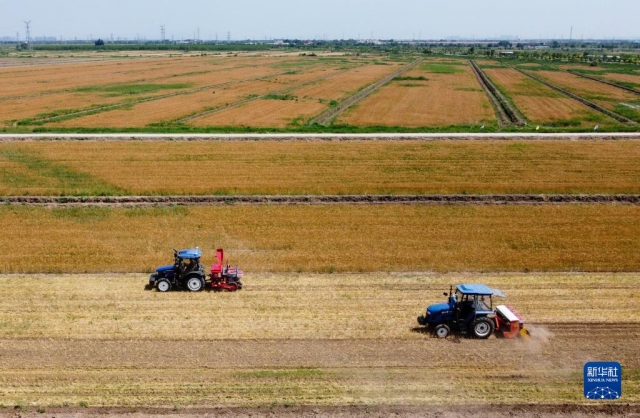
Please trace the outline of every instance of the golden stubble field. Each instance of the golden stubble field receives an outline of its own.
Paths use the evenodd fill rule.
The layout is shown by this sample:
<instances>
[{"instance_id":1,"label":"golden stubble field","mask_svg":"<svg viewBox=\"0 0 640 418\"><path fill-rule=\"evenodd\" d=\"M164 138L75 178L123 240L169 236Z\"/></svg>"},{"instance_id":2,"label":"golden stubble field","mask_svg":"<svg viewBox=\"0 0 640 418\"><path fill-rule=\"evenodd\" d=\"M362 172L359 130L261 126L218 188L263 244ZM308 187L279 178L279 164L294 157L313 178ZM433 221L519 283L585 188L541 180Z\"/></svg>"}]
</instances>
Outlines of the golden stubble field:
<instances>
[{"instance_id":1,"label":"golden stubble field","mask_svg":"<svg viewBox=\"0 0 640 418\"><path fill-rule=\"evenodd\" d=\"M449 274L352 274L344 275L258 274L251 272L245 279L245 289L237 293L159 293L142 291L147 275L68 275L0 276L0 327L2 334L0 341L0 404L22 408L127 406L132 407L247 407L283 405L391 405L582 404L582 368L585 361L600 359L613 354L625 366L624 402L637 404L639 393L637 345L640 337L636 323L630 322L640 290L636 274ZM530 340L437 340L417 327L415 318L428 304L441 301L450 284L480 282L503 289L511 303L528 319L533 336Z\"/></svg>"},{"instance_id":2,"label":"golden stubble field","mask_svg":"<svg viewBox=\"0 0 640 418\"><path fill-rule=\"evenodd\" d=\"M216 195L392 194L493 194L512 193L569 194L632 194L640 192L640 141L614 141L509 142L501 141L466 142L446 141L423 142L413 141L404 142L384 141L331 143L323 142L144 142L38 142L0 144L0 192L4 195L85 195L108 194L159 195Z\"/></svg>"},{"instance_id":3,"label":"golden stubble field","mask_svg":"<svg viewBox=\"0 0 640 418\"><path fill-rule=\"evenodd\" d=\"M431 69L434 64L428 62L420 67L408 71L394 81L364 100L356 107L349 110L338 119L338 123L359 126L401 126L414 127L483 124L495 121L494 111L486 95L469 67L464 65L464 60L451 64L436 64L435 71Z\"/></svg>"},{"instance_id":4,"label":"golden stubble field","mask_svg":"<svg viewBox=\"0 0 640 418\"><path fill-rule=\"evenodd\" d=\"M582 119L581 126L594 125L585 119L591 119L598 114L580 102L560 94L549 87L526 76L511 68L491 68L484 70L494 83L506 90L517 108L522 111L526 118L534 123L546 123ZM603 124L616 124L612 118Z\"/></svg>"},{"instance_id":5,"label":"golden stubble field","mask_svg":"<svg viewBox=\"0 0 640 418\"><path fill-rule=\"evenodd\" d=\"M212 206L144 208L40 208L5 205L0 210L0 244L5 250L0 261L0 269L3 273L150 271L172 260L171 248L200 246L211 261L214 249L222 245L228 252L232 263L239 263L251 271L351 272L369 271L637 271L640 266L640 207L624 205L496 206L437 206L388 204L383 205L275 206Z\"/></svg>"}]
</instances>

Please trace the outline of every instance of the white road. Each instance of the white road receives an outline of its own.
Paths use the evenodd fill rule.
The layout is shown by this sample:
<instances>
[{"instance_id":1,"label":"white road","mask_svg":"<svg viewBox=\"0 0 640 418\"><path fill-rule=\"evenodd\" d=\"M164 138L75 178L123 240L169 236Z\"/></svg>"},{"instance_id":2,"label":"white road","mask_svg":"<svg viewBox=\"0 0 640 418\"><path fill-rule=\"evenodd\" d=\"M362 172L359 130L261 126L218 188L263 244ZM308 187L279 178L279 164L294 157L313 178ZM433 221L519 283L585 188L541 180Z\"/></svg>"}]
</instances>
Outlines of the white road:
<instances>
[{"instance_id":1,"label":"white road","mask_svg":"<svg viewBox=\"0 0 640 418\"><path fill-rule=\"evenodd\" d=\"M0 134L0 141L49 140L201 140L329 140L435 140L441 139L462 140L503 140L514 139L537 140L565 140L590 139L594 140L615 139L640 139L640 132L606 133L592 132L588 133L382 133L360 134L322 133L318 134L312 133L254 134L149 134L145 133L97 134L50 133L42 134Z\"/></svg>"}]
</instances>

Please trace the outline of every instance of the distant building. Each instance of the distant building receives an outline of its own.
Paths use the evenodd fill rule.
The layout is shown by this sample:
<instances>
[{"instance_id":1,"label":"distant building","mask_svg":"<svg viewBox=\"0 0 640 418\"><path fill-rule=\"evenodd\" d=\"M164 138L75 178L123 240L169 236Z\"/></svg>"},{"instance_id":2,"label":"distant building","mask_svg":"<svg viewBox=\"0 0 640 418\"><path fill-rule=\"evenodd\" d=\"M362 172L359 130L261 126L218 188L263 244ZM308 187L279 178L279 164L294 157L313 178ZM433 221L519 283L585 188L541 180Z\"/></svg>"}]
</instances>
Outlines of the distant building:
<instances>
[{"instance_id":1,"label":"distant building","mask_svg":"<svg viewBox=\"0 0 640 418\"><path fill-rule=\"evenodd\" d=\"M514 52L512 51L500 51L499 54L501 56L513 56L514 54Z\"/></svg>"}]
</instances>

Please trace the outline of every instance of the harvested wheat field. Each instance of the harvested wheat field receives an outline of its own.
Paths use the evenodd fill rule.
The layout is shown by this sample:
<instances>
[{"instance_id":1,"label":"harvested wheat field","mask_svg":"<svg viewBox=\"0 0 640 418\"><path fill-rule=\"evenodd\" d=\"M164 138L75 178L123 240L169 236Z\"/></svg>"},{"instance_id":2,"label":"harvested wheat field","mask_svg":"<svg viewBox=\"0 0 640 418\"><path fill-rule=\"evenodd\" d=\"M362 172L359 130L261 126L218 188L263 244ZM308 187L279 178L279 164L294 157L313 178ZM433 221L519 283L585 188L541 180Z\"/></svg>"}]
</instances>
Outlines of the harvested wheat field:
<instances>
[{"instance_id":1,"label":"harvested wheat field","mask_svg":"<svg viewBox=\"0 0 640 418\"><path fill-rule=\"evenodd\" d=\"M257 127L267 127L284 128L291 125L300 125L305 123L315 115L321 113L327 106L315 100L303 99L261 99L242 106L227 110L205 117L196 119L190 123L196 126L224 126Z\"/></svg>"},{"instance_id":2,"label":"harvested wheat field","mask_svg":"<svg viewBox=\"0 0 640 418\"><path fill-rule=\"evenodd\" d=\"M67 120L60 122L53 122L45 125L51 127L74 127L78 126L91 127L119 128L134 127L143 127L153 123L170 122L210 108L223 107L238 101L244 100L251 95L264 94L279 86L265 79L235 83L229 86L217 88L212 88L194 93L180 95L142 103L123 109L116 109L87 116Z\"/></svg>"},{"instance_id":3,"label":"harvested wheat field","mask_svg":"<svg viewBox=\"0 0 640 418\"><path fill-rule=\"evenodd\" d=\"M113 61L93 63L68 64L57 66L44 66L39 68L19 69L0 69L0 73L3 81L0 86L0 96L6 98L60 91L85 87L147 82L151 80L207 70L224 70L228 67L234 67L238 64L228 60L221 66L212 64L212 58L168 58L159 60L151 59L140 59L121 61Z\"/></svg>"},{"instance_id":4,"label":"harvested wheat field","mask_svg":"<svg viewBox=\"0 0 640 418\"><path fill-rule=\"evenodd\" d=\"M417 127L463 125L493 123L495 119L494 110L469 67L449 64L423 64L423 68L408 71L340 116L336 123L359 126L396 126ZM456 70L451 72L439 70L450 66ZM436 72L430 70L430 66L436 67Z\"/></svg>"},{"instance_id":5,"label":"harvested wheat field","mask_svg":"<svg viewBox=\"0 0 640 418\"><path fill-rule=\"evenodd\" d=\"M0 243L5 249L0 268L3 273L149 271L167 261L167 248L199 246L209 252L220 245L233 254L232 263L238 262L251 271L351 272L365 271L636 271L640 266L640 208L636 206L614 205L554 206L433 206L388 204L381 206L336 205L328 206L237 206L138 208L34 208L5 205L0 211L0 220L4 226L0 236ZM24 254L39 254L37 264ZM172 231L171 243L167 242L167 231Z\"/></svg>"},{"instance_id":6,"label":"harvested wheat field","mask_svg":"<svg viewBox=\"0 0 640 418\"><path fill-rule=\"evenodd\" d=\"M508 68L498 69L491 68L484 70L487 76L512 99L516 107L522 111L527 119L534 123L557 125L563 122L574 122L574 126L592 126L594 121L600 120L601 124L615 124L614 120L604 117L578 101L565 96L513 69Z\"/></svg>"},{"instance_id":7,"label":"harvested wheat field","mask_svg":"<svg viewBox=\"0 0 640 418\"><path fill-rule=\"evenodd\" d=\"M332 75L337 71L325 65L307 66L303 72L288 72L267 67L246 67L214 76L209 75L209 86L225 83L236 82L228 86L220 87L211 87L204 90L189 94L179 94L175 96L142 103L123 110L118 109L47 124L48 127L99 127L112 128L143 127L153 123L168 122L219 107L223 107L255 96L278 91L302 83ZM261 80L253 80L259 77L265 77Z\"/></svg>"},{"instance_id":8,"label":"harvested wheat field","mask_svg":"<svg viewBox=\"0 0 640 418\"><path fill-rule=\"evenodd\" d=\"M628 83L634 84L633 89L634 87L637 91L640 87L640 75L625 74L611 73L607 73L602 75L603 78L608 81Z\"/></svg>"},{"instance_id":9,"label":"harvested wheat field","mask_svg":"<svg viewBox=\"0 0 640 418\"><path fill-rule=\"evenodd\" d=\"M550 71L539 71L537 74L558 86L594 102L603 107L610 110L617 110L621 103L632 103L636 102L640 103L638 96L632 93L619 88L581 77L575 75L570 73ZM632 109L628 109L627 117L640 121L640 112L636 112Z\"/></svg>"},{"instance_id":10,"label":"harvested wheat field","mask_svg":"<svg viewBox=\"0 0 640 418\"><path fill-rule=\"evenodd\" d=\"M17 92L13 97L10 90L0 103L0 115L6 126L16 120L28 125L28 120L61 115L80 110L92 110L97 107L120 103L126 103L149 98L185 93L220 84L270 76L274 87L316 78L346 64L320 61L305 62L296 59L274 58L204 58L168 58L160 60L143 59L120 62L91 63L81 67L68 66L70 71L63 71L55 66L46 66L41 69L28 69L26 75L8 73L6 82L0 88L13 89ZM61 126L53 123L52 127L71 126L91 127L102 126L94 121L102 116L66 120ZM104 127L135 127L146 126L135 120L128 125L127 118L106 118ZM143 118L157 114L153 111L147 113L143 108ZM150 122L160 122L166 119L161 118ZM127 115L135 115L137 108ZM298 67L305 70L299 72Z\"/></svg>"},{"instance_id":11,"label":"harvested wheat field","mask_svg":"<svg viewBox=\"0 0 640 418\"><path fill-rule=\"evenodd\" d=\"M344 73L292 91L292 94L302 98L307 98L326 101L343 99L355 93L360 89L376 82L394 71L398 68L398 64L388 65L389 66L372 65L356 68Z\"/></svg>"},{"instance_id":12,"label":"harvested wheat field","mask_svg":"<svg viewBox=\"0 0 640 418\"><path fill-rule=\"evenodd\" d=\"M640 402L637 348L640 337L636 323L629 322L635 311L634 301L640 296L637 275L583 274L433 275L415 273L405 274L298 275L248 275L245 290L232 294L178 292L167 294L143 291L147 275L0 276L0 295L4 301L0 316L4 334L0 340L0 403L25 409L81 408L130 407L188 408L350 405L423 407L434 406L524 404L555 406L583 404L581 371L585 361L607 358L613 350L625 369L624 404ZM429 304L441 301L450 283L481 282L504 290L511 304L527 317L532 336L530 340L474 339L437 340L417 326L415 318ZM462 372L473 363L473 374Z\"/></svg>"},{"instance_id":13,"label":"harvested wheat field","mask_svg":"<svg viewBox=\"0 0 640 418\"><path fill-rule=\"evenodd\" d=\"M640 141L621 141L506 142L502 141L464 142L449 141L419 142L415 141L399 142L390 141L330 143L322 142L144 142L36 142L0 144L0 194L6 195L315 195L450 194L640 194ZM242 85L246 88L241 94L249 94L252 83L244 83L231 89L189 96L193 99L209 100L209 96L224 97L228 94L236 94Z\"/></svg>"}]
</instances>

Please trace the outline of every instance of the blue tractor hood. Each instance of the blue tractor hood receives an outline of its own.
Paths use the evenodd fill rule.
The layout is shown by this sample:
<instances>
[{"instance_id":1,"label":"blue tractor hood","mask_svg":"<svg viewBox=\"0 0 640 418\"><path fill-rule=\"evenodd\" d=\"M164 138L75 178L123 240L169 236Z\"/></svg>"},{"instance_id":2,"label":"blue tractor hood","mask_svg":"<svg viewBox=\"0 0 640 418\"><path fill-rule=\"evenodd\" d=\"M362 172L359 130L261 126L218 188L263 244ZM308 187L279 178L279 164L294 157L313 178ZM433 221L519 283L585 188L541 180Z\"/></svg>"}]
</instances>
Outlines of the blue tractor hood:
<instances>
[{"instance_id":1,"label":"blue tractor hood","mask_svg":"<svg viewBox=\"0 0 640 418\"><path fill-rule=\"evenodd\" d=\"M450 305L447 303L438 303L436 304L430 305L427 309L427 311L430 315L438 313L442 311L446 311L450 309Z\"/></svg>"},{"instance_id":2,"label":"blue tractor hood","mask_svg":"<svg viewBox=\"0 0 640 418\"><path fill-rule=\"evenodd\" d=\"M157 268L156 272L161 273L163 273L169 271L174 270L174 265L168 265L166 266L165 266Z\"/></svg>"}]
</instances>

